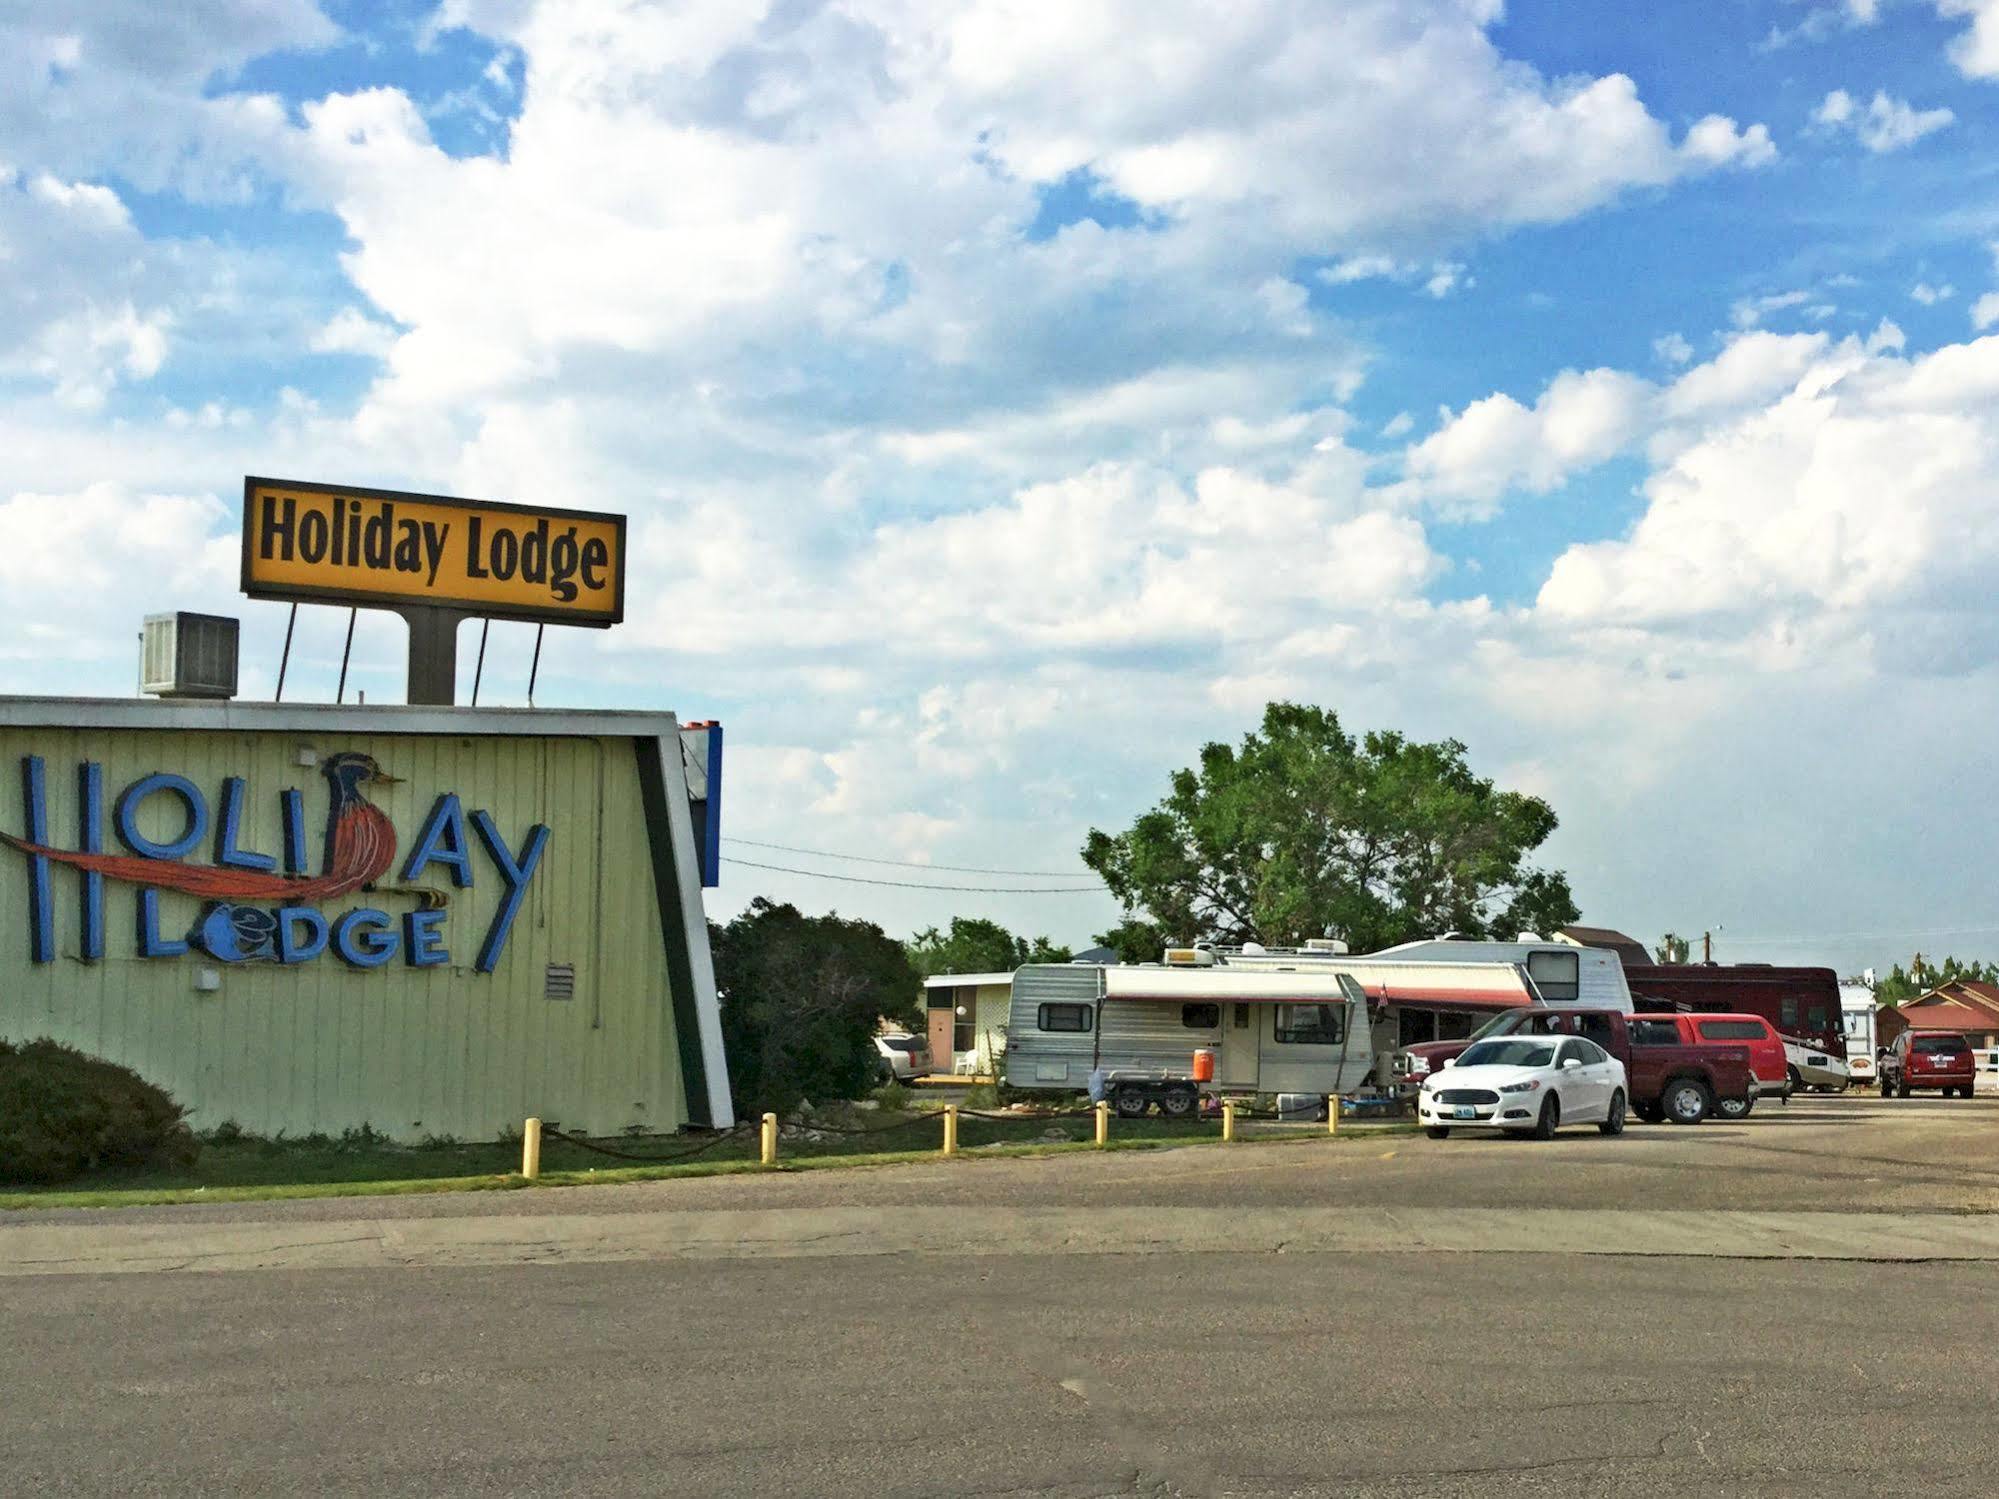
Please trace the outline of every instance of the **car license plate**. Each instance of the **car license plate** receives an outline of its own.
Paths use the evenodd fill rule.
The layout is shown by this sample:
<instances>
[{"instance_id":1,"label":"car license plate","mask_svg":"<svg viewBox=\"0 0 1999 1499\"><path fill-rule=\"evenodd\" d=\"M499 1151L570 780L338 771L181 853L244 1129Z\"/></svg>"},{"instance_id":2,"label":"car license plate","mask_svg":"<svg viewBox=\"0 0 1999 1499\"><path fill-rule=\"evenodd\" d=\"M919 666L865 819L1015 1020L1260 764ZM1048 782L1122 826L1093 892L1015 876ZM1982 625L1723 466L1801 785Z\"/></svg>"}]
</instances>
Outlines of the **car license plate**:
<instances>
[{"instance_id":1,"label":"car license plate","mask_svg":"<svg viewBox=\"0 0 1999 1499\"><path fill-rule=\"evenodd\" d=\"M1462 1105L1454 1107L1453 1116L1458 1119L1475 1119L1477 1116L1475 1107Z\"/></svg>"}]
</instances>

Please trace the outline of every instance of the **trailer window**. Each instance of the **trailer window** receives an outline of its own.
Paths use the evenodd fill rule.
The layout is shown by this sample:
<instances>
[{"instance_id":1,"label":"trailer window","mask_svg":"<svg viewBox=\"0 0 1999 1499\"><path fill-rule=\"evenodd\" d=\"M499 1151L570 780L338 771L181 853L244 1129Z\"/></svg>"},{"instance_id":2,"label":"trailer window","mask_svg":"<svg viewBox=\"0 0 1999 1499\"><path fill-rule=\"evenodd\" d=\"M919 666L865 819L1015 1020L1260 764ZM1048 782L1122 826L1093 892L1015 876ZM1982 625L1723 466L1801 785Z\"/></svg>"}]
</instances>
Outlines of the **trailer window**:
<instances>
[{"instance_id":1,"label":"trailer window","mask_svg":"<svg viewBox=\"0 0 1999 1499\"><path fill-rule=\"evenodd\" d=\"M1071 1003L1048 1003L1038 1006L1037 1024L1039 1030L1046 1032L1088 1032L1091 1028L1092 1011L1090 1005Z\"/></svg>"},{"instance_id":2,"label":"trailer window","mask_svg":"<svg viewBox=\"0 0 1999 1499\"><path fill-rule=\"evenodd\" d=\"M1815 1033L1828 1031L1827 1008L1822 1005L1812 1005L1806 1009L1806 1025L1808 1030Z\"/></svg>"},{"instance_id":3,"label":"trailer window","mask_svg":"<svg viewBox=\"0 0 1999 1499\"><path fill-rule=\"evenodd\" d=\"M1182 1005L1181 1023L1184 1028L1197 1029L1215 1029L1221 1025L1221 1012L1219 1003L1195 1003Z\"/></svg>"},{"instance_id":4,"label":"trailer window","mask_svg":"<svg viewBox=\"0 0 1999 1499\"><path fill-rule=\"evenodd\" d=\"M1250 1027L1251 1022L1249 1005L1245 1003L1236 1003L1233 1007L1235 1029L1246 1029Z\"/></svg>"},{"instance_id":5,"label":"trailer window","mask_svg":"<svg viewBox=\"0 0 1999 1499\"><path fill-rule=\"evenodd\" d=\"M1784 996L1780 1001L1780 1024L1789 1027L1796 1027L1799 1022L1799 1006L1796 996Z\"/></svg>"},{"instance_id":6,"label":"trailer window","mask_svg":"<svg viewBox=\"0 0 1999 1499\"><path fill-rule=\"evenodd\" d=\"M1331 1045L1341 1044L1345 1035L1345 1005L1319 1004L1279 1004L1274 1007L1274 1039L1281 1043Z\"/></svg>"},{"instance_id":7,"label":"trailer window","mask_svg":"<svg viewBox=\"0 0 1999 1499\"><path fill-rule=\"evenodd\" d=\"M1551 1001L1576 1001L1579 997L1579 953L1564 953L1548 951L1535 951L1528 955L1527 972L1544 999Z\"/></svg>"}]
</instances>

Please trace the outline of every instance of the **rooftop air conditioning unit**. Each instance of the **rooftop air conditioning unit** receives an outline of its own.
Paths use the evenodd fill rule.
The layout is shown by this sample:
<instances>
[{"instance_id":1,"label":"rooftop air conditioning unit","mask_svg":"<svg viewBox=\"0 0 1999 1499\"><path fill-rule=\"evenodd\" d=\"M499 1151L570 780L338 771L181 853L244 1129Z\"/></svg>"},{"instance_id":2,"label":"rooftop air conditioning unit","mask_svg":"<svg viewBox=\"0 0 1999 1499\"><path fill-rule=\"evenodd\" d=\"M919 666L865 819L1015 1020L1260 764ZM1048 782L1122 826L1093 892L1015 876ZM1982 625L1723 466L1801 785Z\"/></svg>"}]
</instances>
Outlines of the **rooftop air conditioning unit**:
<instances>
[{"instance_id":1,"label":"rooftop air conditioning unit","mask_svg":"<svg viewBox=\"0 0 1999 1499\"><path fill-rule=\"evenodd\" d=\"M1309 952L1345 955L1351 952L1348 943L1340 938L1307 938L1305 948Z\"/></svg>"},{"instance_id":2,"label":"rooftop air conditioning unit","mask_svg":"<svg viewBox=\"0 0 1999 1499\"><path fill-rule=\"evenodd\" d=\"M143 623L141 690L148 694L170 698L231 699L238 689L239 623L238 619L185 612L146 616Z\"/></svg>"}]
</instances>

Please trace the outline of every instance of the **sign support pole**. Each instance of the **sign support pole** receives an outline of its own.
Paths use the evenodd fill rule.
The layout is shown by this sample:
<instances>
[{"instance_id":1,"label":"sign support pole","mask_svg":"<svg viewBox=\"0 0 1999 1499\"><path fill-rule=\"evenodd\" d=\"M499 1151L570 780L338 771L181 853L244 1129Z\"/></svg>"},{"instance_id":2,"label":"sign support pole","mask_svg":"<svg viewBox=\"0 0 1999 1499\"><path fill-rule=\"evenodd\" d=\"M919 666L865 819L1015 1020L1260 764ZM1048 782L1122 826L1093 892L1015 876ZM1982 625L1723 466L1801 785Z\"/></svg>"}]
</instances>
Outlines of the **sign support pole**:
<instances>
[{"instance_id":1,"label":"sign support pole","mask_svg":"<svg viewBox=\"0 0 1999 1499\"><path fill-rule=\"evenodd\" d=\"M405 606L399 609L409 628L406 702L412 705L451 706L455 701L457 626L470 615L466 612L438 606Z\"/></svg>"}]
</instances>

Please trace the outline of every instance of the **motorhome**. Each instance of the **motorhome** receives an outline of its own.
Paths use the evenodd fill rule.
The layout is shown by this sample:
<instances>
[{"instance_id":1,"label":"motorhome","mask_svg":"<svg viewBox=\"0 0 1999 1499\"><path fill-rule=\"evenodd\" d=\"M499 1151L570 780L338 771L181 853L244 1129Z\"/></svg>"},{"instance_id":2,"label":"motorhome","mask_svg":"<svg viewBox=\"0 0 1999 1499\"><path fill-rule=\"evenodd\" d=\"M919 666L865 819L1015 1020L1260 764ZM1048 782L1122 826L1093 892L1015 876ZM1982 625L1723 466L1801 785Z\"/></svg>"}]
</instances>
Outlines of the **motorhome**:
<instances>
[{"instance_id":1,"label":"motorhome","mask_svg":"<svg viewBox=\"0 0 1999 1499\"><path fill-rule=\"evenodd\" d=\"M1784 1039L1793 1091L1819 1087L1842 1090L1850 1086L1849 1055L1843 1020L1844 1003L1834 970L1821 967L1780 967L1757 963L1725 964L1631 965L1625 975L1640 1009L1755 1014L1767 1019Z\"/></svg>"},{"instance_id":2,"label":"motorhome","mask_svg":"<svg viewBox=\"0 0 1999 1499\"><path fill-rule=\"evenodd\" d=\"M1839 989L1848 1073L1853 1085L1870 1085L1876 1080L1876 1001L1873 988L1868 984L1842 982Z\"/></svg>"},{"instance_id":3,"label":"motorhome","mask_svg":"<svg viewBox=\"0 0 1999 1499\"><path fill-rule=\"evenodd\" d=\"M1338 941L1316 939L1300 949L1276 949L1254 946L1209 949L1218 965L1262 971L1305 971L1330 962L1354 976L1371 999L1371 1041L1380 1065L1372 1081L1381 1089L1407 1091L1422 1080L1407 1049L1430 1042L1462 1040L1497 1012L1529 1004L1564 1005L1632 1014L1635 1005L1618 956L1609 950L1542 941L1524 935L1513 943L1446 938L1410 942L1362 956L1347 955Z\"/></svg>"}]
</instances>

